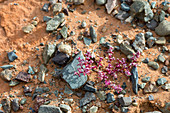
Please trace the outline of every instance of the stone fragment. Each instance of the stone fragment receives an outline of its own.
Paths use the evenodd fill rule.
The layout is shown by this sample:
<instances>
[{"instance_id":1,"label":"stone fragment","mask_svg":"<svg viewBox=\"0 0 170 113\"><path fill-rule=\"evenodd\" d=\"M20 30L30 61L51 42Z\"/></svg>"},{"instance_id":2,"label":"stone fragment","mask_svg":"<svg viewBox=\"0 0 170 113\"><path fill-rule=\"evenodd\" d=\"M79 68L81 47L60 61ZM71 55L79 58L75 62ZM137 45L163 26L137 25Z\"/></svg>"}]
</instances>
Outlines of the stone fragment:
<instances>
[{"instance_id":1,"label":"stone fragment","mask_svg":"<svg viewBox=\"0 0 170 113\"><path fill-rule=\"evenodd\" d=\"M154 99L153 95L149 95L148 97L149 101L153 101Z\"/></svg>"},{"instance_id":2,"label":"stone fragment","mask_svg":"<svg viewBox=\"0 0 170 113\"><path fill-rule=\"evenodd\" d=\"M16 79L24 82L29 82L31 79L31 75L25 72L19 72L19 73L16 77Z\"/></svg>"},{"instance_id":3,"label":"stone fragment","mask_svg":"<svg viewBox=\"0 0 170 113\"><path fill-rule=\"evenodd\" d=\"M105 4L107 0L96 0L96 4L99 5L104 5Z\"/></svg>"},{"instance_id":4,"label":"stone fragment","mask_svg":"<svg viewBox=\"0 0 170 113\"><path fill-rule=\"evenodd\" d=\"M72 95L73 93L73 91L66 86L65 87L64 93L69 94L67 95Z\"/></svg>"},{"instance_id":5,"label":"stone fragment","mask_svg":"<svg viewBox=\"0 0 170 113\"><path fill-rule=\"evenodd\" d=\"M130 78L131 76L132 86L133 92L136 94L138 94L138 73L137 68L138 67L134 66L131 71L131 75Z\"/></svg>"},{"instance_id":6,"label":"stone fragment","mask_svg":"<svg viewBox=\"0 0 170 113\"><path fill-rule=\"evenodd\" d=\"M64 25L60 31L61 34L64 39L68 38L67 37L68 32L67 34L68 31L68 28L65 26Z\"/></svg>"},{"instance_id":7,"label":"stone fragment","mask_svg":"<svg viewBox=\"0 0 170 113\"><path fill-rule=\"evenodd\" d=\"M170 22L166 20L164 20L160 23L159 24L155 29L156 34L158 34L160 36L165 36L170 35Z\"/></svg>"},{"instance_id":8,"label":"stone fragment","mask_svg":"<svg viewBox=\"0 0 170 113\"><path fill-rule=\"evenodd\" d=\"M161 68L161 72L164 74L166 74L168 71L168 67L164 66Z\"/></svg>"},{"instance_id":9,"label":"stone fragment","mask_svg":"<svg viewBox=\"0 0 170 113\"><path fill-rule=\"evenodd\" d=\"M95 94L94 93L86 92L84 97L79 101L80 103L80 107L84 106L85 105L90 103L91 101L96 100Z\"/></svg>"},{"instance_id":10,"label":"stone fragment","mask_svg":"<svg viewBox=\"0 0 170 113\"><path fill-rule=\"evenodd\" d=\"M44 22L47 22L52 19L52 18L48 16L44 16L43 19Z\"/></svg>"},{"instance_id":11,"label":"stone fragment","mask_svg":"<svg viewBox=\"0 0 170 113\"><path fill-rule=\"evenodd\" d=\"M163 45L166 44L166 40L165 37L161 37L157 38L158 39L154 42L159 45Z\"/></svg>"},{"instance_id":12,"label":"stone fragment","mask_svg":"<svg viewBox=\"0 0 170 113\"><path fill-rule=\"evenodd\" d=\"M96 93L95 92L98 90L92 86L88 84L85 84L84 88L83 86L83 90L90 92Z\"/></svg>"},{"instance_id":13,"label":"stone fragment","mask_svg":"<svg viewBox=\"0 0 170 113\"><path fill-rule=\"evenodd\" d=\"M97 113L98 109L98 107L96 106L92 106L90 109L90 113Z\"/></svg>"},{"instance_id":14,"label":"stone fragment","mask_svg":"<svg viewBox=\"0 0 170 113\"><path fill-rule=\"evenodd\" d=\"M103 91L98 91L97 94L97 96L100 100L105 101L106 99L106 93Z\"/></svg>"},{"instance_id":15,"label":"stone fragment","mask_svg":"<svg viewBox=\"0 0 170 113\"><path fill-rule=\"evenodd\" d=\"M81 26L83 28L85 28L87 24L86 23L85 21L82 21Z\"/></svg>"},{"instance_id":16,"label":"stone fragment","mask_svg":"<svg viewBox=\"0 0 170 113\"><path fill-rule=\"evenodd\" d=\"M148 62L149 64L149 58L145 58L147 59L142 60L142 62L147 64Z\"/></svg>"},{"instance_id":17,"label":"stone fragment","mask_svg":"<svg viewBox=\"0 0 170 113\"><path fill-rule=\"evenodd\" d=\"M109 13L110 15L113 10L114 9L115 9L118 4L118 0L107 0L107 3L105 5L108 15Z\"/></svg>"},{"instance_id":18,"label":"stone fragment","mask_svg":"<svg viewBox=\"0 0 170 113\"><path fill-rule=\"evenodd\" d=\"M57 12L61 12L62 8L62 3L55 3L53 6L53 12L54 16Z\"/></svg>"},{"instance_id":19,"label":"stone fragment","mask_svg":"<svg viewBox=\"0 0 170 113\"><path fill-rule=\"evenodd\" d=\"M124 107L127 106L131 105L132 101L131 97L122 97L120 98L119 99L119 103L122 104L120 105Z\"/></svg>"},{"instance_id":20,"label":"stone fragment","mask_svg":"<svg viewBox=\"0 0 170 113\"><path fill-rule=\"evenodd\" d=\"M32 67L30 65L28 68L28 74L35 74L35 73Z\"/></svg>"},{"instance_id":21,"label":"stone fragment","mask_svg":"<svg viewBox=\"0 0 170 113\"><path fill-rule=\"evenodd\" d=\"M166 78L158 78L157 83L159 86L165 84L167 82Z\"/></svg>"},{"instance_id":22,"label":"stone fragment","mask_svg":"<svg viewBox=\"0 0 170 113\"><path fill-rule=\"evenodd\" d=\"M5 80L7 81L11 81L12 75L12 70L7 69L3 70L0 74L0 77Z\"/></svg>"},{"instance_id":23,"label":"stone fragment","mask_svg":"<svg viewBox=\"0 0 170 113\"><path fill-rule=\"evenodd\" d=\"M121 35L117 35L116 37L116 41L119 45L120 44L123 42L123 37Z\"/></svg>"},{"instance_id":24,"label":"stone fragment","mask_svg":"<svg viewBox=\"0 0 170 113\"><path fill-rule=\"evenodd\" d=\"M47 101L49 100L39 96L36 96L33 107L34 107L35 112L38 112L41 105L43 105ZM43 110L47 111L45 108ZM62 113L62 112L59 112L59 113ZM39 112L42 113L42 112ZM45 106L46 107L46 106ZM42 108L41 108L42 109ZM47 109L48 109L48 108ZM56 110L56 109L55 109ZM42 110L41 111L42 111ZM53 112L52 113L53 113Z\"/></svg>"},{"instance_id":25,"label":"stone fragment","mask_svg":"<svg viewBox=\"0 0 170 113\"><path fill-rule=\"evenodd\" d=\"M159 20L161 23L164 19L165 21L165 15L166 15L165 11L161 10L160 14L159 15Z\"/></svg>"},{"instance_id":26,"label":"stone fragment","mask_svg":"<svg viewBox=\"0 0 170 113\"><path fill-rule=\"evenodd\" d=\"M159 64L156 62L150 61L148 64L148 66L152 67L155 71L156 70L159 68Z\"/></svg>"},{"instance_id":27,"label":"stone fragment","mask_svg":"<svg viewBox=\"0 0 170 113\"><path fill-rule=\"evenodd\" d=\"M13 87L14 86L18 85L20 83L17 81L10 81L9 86Z\"/></svg>"},{"instance_id":28,"label":"stone fragment","mask_svg":"<svg viewBox=\"0 0 170 113\"><path fill-rule=\"evenodd\" d=\"M122 42L120 46L120 48L121 52L125 54L126 55L131 55L135 54L135 52L132 48L131 46L124 42Z\"/></svg>"},{"instance_id":29,"label":"stone fragment","mask_svg":"<svg viewBox=\"0 0 170 113\"><path fill-rule=\"evenodd\" d=\"M27 99L25 98L23 98L20 102L21 105L24 105L26 103Z\"/></svg>"},{"instance_id":30,"label":"stone fragment","mask_svg":"<svg viewBox=\"0 0 170 113\"><path fill-rule=\"evenodd\" d=\"M81 67L77 65L79 64L79 63L77 59L80 57L82 59L84 59L84 57L81 51L80 53L76 55L72 62L66 65L61 72L62 76L63 79L70 85L71 89L77 89L81 87L83 85L84 85L87 80L87 75L84 76L82 72L80 75L80 77L75 75L74 73L78 71L77 69Z\"/></svg>"},{"instance_id":31,"label":"stone fragment","mask_svg":"<svg viewBox=\"0 0 170 113\"><path fill-rule=\"evenodd\" d=\"M119 9L118 14L115 15L116 18L120 20L124 20L128 18L130 16L129 13L128 13L124 11L120 10Z\"/></svg>"},{"instance_id":32,"label":"stone fragment","mask_svg":"<svg viewBox=\"0 0 170 113\"><path fill-rule=\"evenodd\" d=\"M140 33L136 35L135 38L135 39L132 45L136 51L138 51L142 52L144 50L145 44L145 37L143 33Z\"/></svg>"},{"instance_id":33,"label":"stone fragment","mask_svg":"<svg viewBox=\"0 0 170 113\"><path fill-rule=\"evenodd\" d=\"M40 82L44 82L45 78L45 75L48 70L43 63L42 65L41 63L40 68L40 72L38 74L38 79Z\"/></svg>"},{"instance_id":34,"label":"stone fragment","mask_svg":"<svg viewBox=\"0 0 170 113\"><path fill-rule=\"evenodd\" d=\"M107 103L111 103L115 101L114 94L108 93L107 96Z\"/></svg>"},{"instance_id":35,"label":"stone fragment","mask_svg":"<svg viewBox=\"0 0 170 113\"><path fill-rule=\"evenodd\" d=\"M90 35L92 39L92 40L94 43L97 42L97 33L95 31L94 27L92 26L91 25L89 31L90 29Z\"/></svg>"},{"instance_id":36,"label":"stone fragment","mask_svg":"<svg viewBox=\"0 0 170 113\"><path fill-rule=\"evenodd\" d=\"M8 52L8 58L10 62L12 62L19 57L12 51L13 52Z\"/></svg>"},{"instance_id":37,"label":"stone fragment","mask_svg":"<svg viewBox=\"0 0 170 113\"><path fill-rule=\"evenodd\" d=\"M60 105L60 109L64 112L69 113L67 112L71 112L71 109L69 105L61 104Z\"/></svg>"},{"instance_id":38,"label":"stone fragment","mask_svg":"<svg viewBox=\"0 0 170 113\"><path fill-rule=\"evenodd\" d=\"M156 39L157 38L151 37L150 37L147 39L147 43L150 49L155 43Z\"/></svg>"},{"instance_id":39,"label":"stone fragment","mask_svg":"<svg viewBox=\"0 0 170 113\"><path fill-rule=\"evenodd\" d=\"M4 66L0 66L0 68L5 69L9 69L15 66L13 65L2 65Z\"/></svg>"},{"instance_id":40,"label":"stone fragment","mask_svg":"<svg viewBox=\"0 0 170 113\"><path fill-rule=\"evenodd\" d=\"M52 59L52 60L55 64L62 65L66 64L69 60L70 59L69 55L65 54L65 53L57 51L55 55Z\"/></svg>"},{"instance_id":41,"label":"stone fragment","mask_svg":"<svg viewBox=\"0 0 170 113\"><path fill-rule=\"evenodd\" d=\"M170 88L170 84L166 83L168 84L163 85L162 88L162 89L167 90L169 90Z\"/></svg>"},{"instance_id":42,"label":"stone fragment","mask_svg":"<svg viewBox=\"0 0 170 113\"><path fill-rule=\"evenodd\" d=\"M58 107L51 105L41 105L39 109L38 108L38 113L62 113L62 112L59 107Z\"/></svg>"},{"instance_id":43,"label":"stone fragment","mask_svg":"<svg viewBox=\"0 0 170 113\"><path fill-rule=\"evenodd\" d=\"M68 55L72 55L71 54L72 49L70 45L66 44L62 44L64 43L62 41L58 46L58 51L61 52L62 52Z\"/></svg>"},{"instance_id":44,"label":"stone fragment","mask_svg":"<svg viewBox=\"0 0 170 113\"><path fill-rule=\"evenodd\" d=\"M48 9L50 5L49 3L45 3L42 8L43 11L48 12L49 10Z\"/></svg>"},{"instance_id":45,"label":"stone fragment","mask_svg":"<svg viewBox=\"0 0 170 113\"><path fill-rule=\"evenodd\" d=\"M165 59L163 55L161 54L160 54L157 59L159 59L157 60L163 63L165 62Z\"/></svg>"},{"instance_id":46,"label":"stone fragment","mask_svg":"<svg viewBox=\"0 0 170 113\"><path fill-rule=\"evenodd\" d=\"M170 106L170 102L165 103L165 106L162 108L158 108L164 113L169 113L170 109L169 111Z\"/></svg>"},{"instance_id":47,"label":"stone fragment","mask_svg":"<svg viewBox=\"0 0 170 113\"><path fill-rule=\"evenodd\" d=\"M86 0L73 0L73 3L76 5L84 4L84 1Z\"/></svg>"},{"instance_id":48,"label":"stone fragment","mask_svg":"<svg viewBox=\"0 0 170 113\"><path fill-rule=\"evenodd\" d=\"M32 31L35 27L33 24L28 24L28 25L23 27L22 29L24 33L31 33Z\"/></svg>"},{"instance_id":49,"label":"stone fragment","mask_svg":"<svg viewBox=\"0 0 170 113\"><path fill-rule=\"evenodd\" d=\"M32 88L28 86L25 86L24 89L24 93L31 93L32 92Z\"/></svg>"},{"instance_id":50,"label":"stone fragment","mask_svg":"<svg viewBox=\"0 0 170 113\"><path fill-rule=\"evenodd\" d=\"M13 100L11 104L13 105L11 105L14 112L17 112L18 111L20 106L19 105L19 100L20 99L17 98L13 99Z\"/></svg>"},{"instance_id":51,"label":"stone fragment","mask_svg":"<svg viewBox=\"0 0 170 113\"><path fill-rule=\"evenodd\" d=\"M142 77L142 82L149 82L151 77L144 77L143 79Z\"/></svg>"},{"instance_id":52,"label":"stone fragment","mask_svg":"<svg viewBox=\"0 0 170 113\"><path fill-rule=\"evenodd\" d=\"M85 45L89 46L91 44L92 40L86 37L84 37L83 40Z\"/></svg>"},{"instance_id":53,"label":"stone fragment","mask_svg":"<svg viewBox=\"0 0 170 113\"><path fill-rule=\"evenodd\" d=\"M159 90L158 89L154 84L150 83L146 86L145 85L144 92L145 93L155 93Z\"/></svg>"},{"instance_id":54,"label":"stone fragment","mask_svg":"<svg viewBox=\"0 0 170 113\"><path fill-rule=\"evenodd\" d=\"M155 30L155 29L158 25L159 24L156 20L152 19L150 22L146 23L147 28L152 29L150 30Z\"/></svg>"},{"instance_id":55,"label":"stone fragment","mask_svg":"<svg viewBox=\"0 0 170 113\"><path fill-rule=\"evenodd\" d=\"M126 11L126 12L130 10L130 6L126 3L121 3L121 10Z\"/></svg>"},{"instance_id":56,"label":"stone fragment","mask_svg":"<svg viewBox=\"0 0 170 113\"><path fill-rule=\"evenodd\" d=\"M5 100L4 98L1 102L3 109L5 112L6 113L11 113L11 102L7 97Z\"/></svg>"}]
</instances>

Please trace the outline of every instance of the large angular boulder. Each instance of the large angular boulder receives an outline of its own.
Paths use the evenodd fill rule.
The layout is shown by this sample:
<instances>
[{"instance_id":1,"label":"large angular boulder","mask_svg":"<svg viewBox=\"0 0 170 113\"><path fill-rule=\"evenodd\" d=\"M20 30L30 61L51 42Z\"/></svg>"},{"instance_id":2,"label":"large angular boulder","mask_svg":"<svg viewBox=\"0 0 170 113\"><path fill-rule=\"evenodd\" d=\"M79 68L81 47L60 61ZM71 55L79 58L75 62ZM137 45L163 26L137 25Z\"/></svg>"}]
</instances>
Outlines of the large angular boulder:
<instances>
[{"instance_id":1,"label":"large angular boulder","mask_svg":"<svg viewBox=\"0 0 170 113\"><path fill-rule=\"evenodd\" d=\"M166 20L163 20L155 29L156 34L158 34L160 36L165 36L170 35L170 22Z\"/></svg>"}]
</instances>

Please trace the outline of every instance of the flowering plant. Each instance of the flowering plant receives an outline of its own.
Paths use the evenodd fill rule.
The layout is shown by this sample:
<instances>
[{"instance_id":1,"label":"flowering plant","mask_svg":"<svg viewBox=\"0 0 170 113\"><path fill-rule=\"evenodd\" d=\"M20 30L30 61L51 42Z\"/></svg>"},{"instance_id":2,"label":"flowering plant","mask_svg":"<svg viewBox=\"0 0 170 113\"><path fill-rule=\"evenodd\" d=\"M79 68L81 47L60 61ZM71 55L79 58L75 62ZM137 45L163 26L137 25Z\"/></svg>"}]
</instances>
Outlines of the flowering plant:
<instances>
[{"instance_id":1,"label":"flowering plant","mask_svg":"<svg viewBox=\"0 0 170 113\"><path fill-rule=\"evenodd\" d=\"M119 86L121 85L117 85L114 83L115 82L110 80L110 76L113 77L113 80L116 80L117 78L118 73L122 73L127 76L130 76L131 74L131 72L130 71L133 66L137 66L136 62L140 55L140 54L139 50L136 54L135 53L131 59L131 63L127 63L125 58L120 59L118 58L116 59L113 55L113 47L110 47L107 52L108 56L107 62L108 64L109 65L105 66L102 65L103 57L99 57L99 60L97 60L92 57L92 53L89 51L88 50L85 54L85 59L78 58L80 68L78 68L78 72L75 72L75 76L76 75L80 76L80 73L83 73L85 76L86 74L88 75L92 72L90 71L96 69L99 76L97 77L101 79L100 80L104 81L105 86L109 86L114 89L118 91L118 92L124 90ZM113 61L115 62L113 65Z\"/></svg>"}]
</instances>

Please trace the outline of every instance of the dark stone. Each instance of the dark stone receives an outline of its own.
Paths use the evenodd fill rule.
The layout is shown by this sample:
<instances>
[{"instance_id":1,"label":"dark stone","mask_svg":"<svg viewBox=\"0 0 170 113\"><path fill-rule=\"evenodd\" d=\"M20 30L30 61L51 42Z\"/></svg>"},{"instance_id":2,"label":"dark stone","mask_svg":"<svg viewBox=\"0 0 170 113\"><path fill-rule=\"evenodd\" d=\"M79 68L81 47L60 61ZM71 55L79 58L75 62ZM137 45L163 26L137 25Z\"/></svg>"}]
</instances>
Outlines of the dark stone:
<instances>
[{"instance_id":1,"label":"dark stone","mask_svg":"<svg viewBox=\"0 0 170 113\"><path fill-rule=\"evenodd\" d=\"M126 11L119 10L117 15L115 15L116 18L120 20L124 20L128 18L130 16L129 13L125 12Z\"/></svg>"},{"instance_id":2,"label":"dark stone","mask_svg":"<svg viewBox=\"0 0 170 113\"><path fill-rule=\"evenodd\" d=\"M121 52L125 54L126 55L131 55L135 54L135 52L130 45L126 44L127 43L122 42L120 46L120 48Z\"/></svg>"},{"instance_id":3,"label":"dark stone","mask_svg":"<svg viewBox=\"0 0 170 113\"><path fill-rule=\"evenodd\" d=\"M69 16L69 13L67 8L64 8L63 11L64 14L68 16Z\"/></svg>"},{"instance_id":4,"label":"dark stone","mask_svg":"<svg viewBox=\"0 0 170 113\"><path fill-rule=\"evenodd\" d=\"M94 93L86 92L84 97L79 101L80 103L80 107L81 107L89 103L94 100L96 100L95 94Z\"/></svg>"},{"instance_id":5,"label":"dark stone","mask_svg":"<svg viewBox=\"0 0 170 113\"><path fill-rule=\"evenodd\" d=\"M92 40L94 43L97 42L97 35L94 28L91 26L90 27L90 35L92 39Z\"/></svg>"},{"instance_id":6,"label":"dark stone","mask_svg":"<svg viewBox=\"0 0 170 113\"><path fill-rule=\"evenodd\" d=\"M69 105L61 104L60 105L61 110L65 113L66 111L66 113L70 111L71 111L71 109Z\"/></svg>"},{"instance_id":7,"label":"dark stone","mask_svg":"<svg viewBox=\"0 0 170 113\"><path fill-rule=\"evenodd\" d=\"M165 74L168 72L168 67L167 66L163 66L161 69L161 71L164 75Z\"/></svg>"},{"instance_id":8,"label":"dark stone","mask_svg":"<svg viewBox=\"0 0 170 113\"><path fill-rule=\"evenodd\" d=\"M6 113L11 113L11 102L7 97L5 100L4 98L1 102L3 109L5 112Z\"/></svg>"},{"instance_id":9,"label":"dark stone","mask_svg":"<svg viewBox=\"0 0 170 113\"><path fill-rule=\"evenodd\" d=\"M51 105L41 105L38 111L38 113L62 113L62 112L59 107L58 107Z\"/></svg>"},{"instance_id":10,"label":"dark stone","mask_svg":"<svg viewBox=\"0 0 170 113\"><path fill-rule=\"evenodd\" d=\"M58 51L54 54L56 55L52 58L52 60L55 64L64 65L65 64L69 61L70 57L66 54Z\"/></svg>"},{"instance_id":11,"label":"dark stone","mask_svg":"<svg viewBox=\"0 0 170 113\"><path fill-rule=\"evenodd\" d=\"M153 36L152 32L146 32L145 34L145 38L146 40L151 37Z\"/></svg>"},{"instance_id":12,"label":"dark stone","mask_svg":"<svg viewBox=\"0 0 170 113\"><path fill-rule=\"evenodd\" d=\"M49 10L48 9L50 5L49 3L45 3L42 8L43 11L48 12Z\"/></svg>"},{"instance_id":13,"label":"dark stone","mask_svg":"<svg viewBox=\"0 0 170 113\"><path fill-rule=\"evenodd\" d=\"M80 59L84 59L84 57L81 51L80 52L80 53L76 55L72 62L65 66L61 72L62 76L63 74L62 78L70 85L71 89L75 89L79 88L86 83L87 79L87 75L85 75L82 73L80 74L80 78L79 76L75 76L75 72L79 72L78 71L77 69L81 67L77 65L79 64L79 63L77 59L80 57Z\"/></svg>"},{"instance_id":14,"label":"dark stone","mask_svg":"<svg viewBox=\"0 0 170 113\"><path fill-rule=\"evenodd\" d=\"M165 84L167 82L166 78L158 78L157 83L159 86Z\"/></svg>"},{"instance_id":15,"label":"dark stone","mask_svg":"<svg viewBox=\"0 0 170 113\"><path fill-rule=\"evenodd\" d=\"M47 22L52 19L52 18L48 16L44 16L43 19L44 22Z\"/></svg>"},{"instance_id":16,"label":"dark stone","mask_svg":"<svg viewBox=\"0 0 170 113\"><path fill-rule=\"evenodd\" d=\"M149 23L146 24L147 28L151 29L152 30L156 30L154 29L158 26L158 22L156 20L152 19Z\"/></svg>"},{"instance_id":17,"label":"dark stone","mask_svg":"<svg viewBox=\"0 0 170 113\"><path fill-rule=\"evenodd\" d=\"M132 85L133 92L136 94L138 93L138 74L137 67L135 65L132 69L131 74L133 74L129 77L131 77Z\"/></svg>"},{"instance_id":18,"label":"dark stone","mask_svg":"<svg viewBox=\"0 0 170 113\"><path fill-rule=\"evenodd\" d=\"M12 101L12 108L14 112L15 110L15 112L19 110L19 100L20 99L16 98Z\"/></svg>"},{"instance_id":19,"label":"dark stone","mask_svg":"<svg viewBox=\"0 0 170 113\"><path fill-rule=\"evenodd\" d=\"M121 10L125 11L129 11L130 10L130 6L129 5L125 3L121 3Z\"/></svg>"},{"instance_id":20,"label":"dark stone","mask_svg":"<svg viewBox=\"0 0 170 113\"><path fill-rule=\"evenodd\" d=\"M31 93L32 92L32 88L28 86L25 86L24 89L24 93Z\"/></svg>"},{"instance_id":21,"label":"dark stone","mask_svg":"<svg viewBox=\"0 0 170 113\"><path fill-rule=\"evenodd\" d=\"M5 69L9 69L13 67L13 65L2 65L4 66L0 66L0 68Z\"/></svg>"},{"instance_id":22,"label":"dark stone","mask_svg":"<svg viewBox=\"0 0 170 113\"><path fill-rule=\"evenodd\" d=\"M91 81L87 81L87 85L88 84L92 86L96 85L95 84L95 82Z\"/></svg>"},{"instance_id":23,"label":"dark stone","mask_svg":"<svg viewBox=\"0 0 170 113\"><path fill-rule=\"evenodd\" d=\"M29 82L31 78L31 75L27 73L23 72L19 72L19 73L16 77L16 79L24 82Z\"/></svg>"},{"instance_id":24,"label":"dark stone","mask_svg":"<svg viewBox=\"0 0 170 113\"><path fill-rule=\"evenodd\" d=\"M86 84L83 88L83 90L90 92L96 93L95 92L98 90L92 86L88 84Z\"/></svg>"},{"instance_id":25,"label":"dark stone","mask_svg":"<svg viewBox=\"0 0 170 113\"><path fill-rule=\"evenodd\" d=\"M127 87L126 83L124 81L123 84L121 87L124 89Z\"/></svg>"},{"instance_id":26,"label":"dark stone","mask_svg":"<svg viewBox=\"0 0 170 113\"><path fill-rule=\"evenodd\" d=\"M19 57L12 51L13 52L8 52L8 58L10 62L12 62Z\"/></svg>"},{"instance_id":27,"label":"dark stone","mask_svg":"<svg viewBox=\"0 0 170 113\"><path fill-rule=\"evenodd\" d=\"M126 107L124 106L129 106L132 102L132 101L131 97L121 97L120 99L119 97L119 103L122 105L120 106Z\"/></svg>"},{"instance_id":28,"label":"dark stone","mask_svg":"<svg viewBox=\"0 0 170 113\"><path fill-rule=\"evenodd\" d=\"M149 58L145 58L147 59L142 60L143 63L149 63Z\"/></svg>"},{"instance_id":29,"label":"dark stone","mask_svg":"<svg viewBox=\"0 0 170 113\"><path fill-rule=\"evenodd\" d=\"M111 103L115 101L114 94L108 93L107 96L107 103Z\"/></svg>"}]
</instances>

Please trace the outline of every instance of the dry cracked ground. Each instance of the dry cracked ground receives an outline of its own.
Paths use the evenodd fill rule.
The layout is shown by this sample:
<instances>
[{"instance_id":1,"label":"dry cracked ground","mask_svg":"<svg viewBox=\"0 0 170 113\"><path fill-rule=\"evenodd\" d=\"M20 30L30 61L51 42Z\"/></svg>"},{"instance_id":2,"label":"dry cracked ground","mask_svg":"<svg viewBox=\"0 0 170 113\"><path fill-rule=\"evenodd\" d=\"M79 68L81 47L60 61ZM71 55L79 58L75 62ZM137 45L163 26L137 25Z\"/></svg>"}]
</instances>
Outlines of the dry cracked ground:
<instances>
[{"instance_id":1,"label":"dry cracked ground","mask_svg":"<svg viewBox=\"0 0 170 113\"><path fill-rule=\"evenodd\" d=\"M168 1L155 1L150 0L147 2L140 0L89 0L68 0L69 2L62 0L0 0L0 64L1 68L0 89L0 113L30 113L34 112L43 113L79 113L83 112L96 113L117 113L121 112L136 113L143 113L147 112L152 113L170 113L170 95L169 90L170 86L169 82L170 68L170 20L169 16L170 12L170 6ZM73 62L77 53L81 50L83 54L88 50L92 50L98 56L106 56L106 49L111 46L114 47L114 56L117 58L124 58L128 57L130 53L136 52L138 50L142 51L142 55L139 57L137 69L138 73L138 82L136 83L138 92L136 95L133 91L133 86L132 81L137 81L137 79L132 80L124 75L119 73L116 83L122 86L124 90L118 94L113 89L105 87L98 77L98 75L94 70L90 75L80 78L68 72L75 71L77 66ZM73 63L71 70L66 70L67 73L60 71L69 63ZM93 33L89 28L93 25ZM63 45L63 48L58 46L59 44ZM107 58L104 58L104 66ZM60 50L59 54L56 50Z\"/></svg>"}]
</instances>

